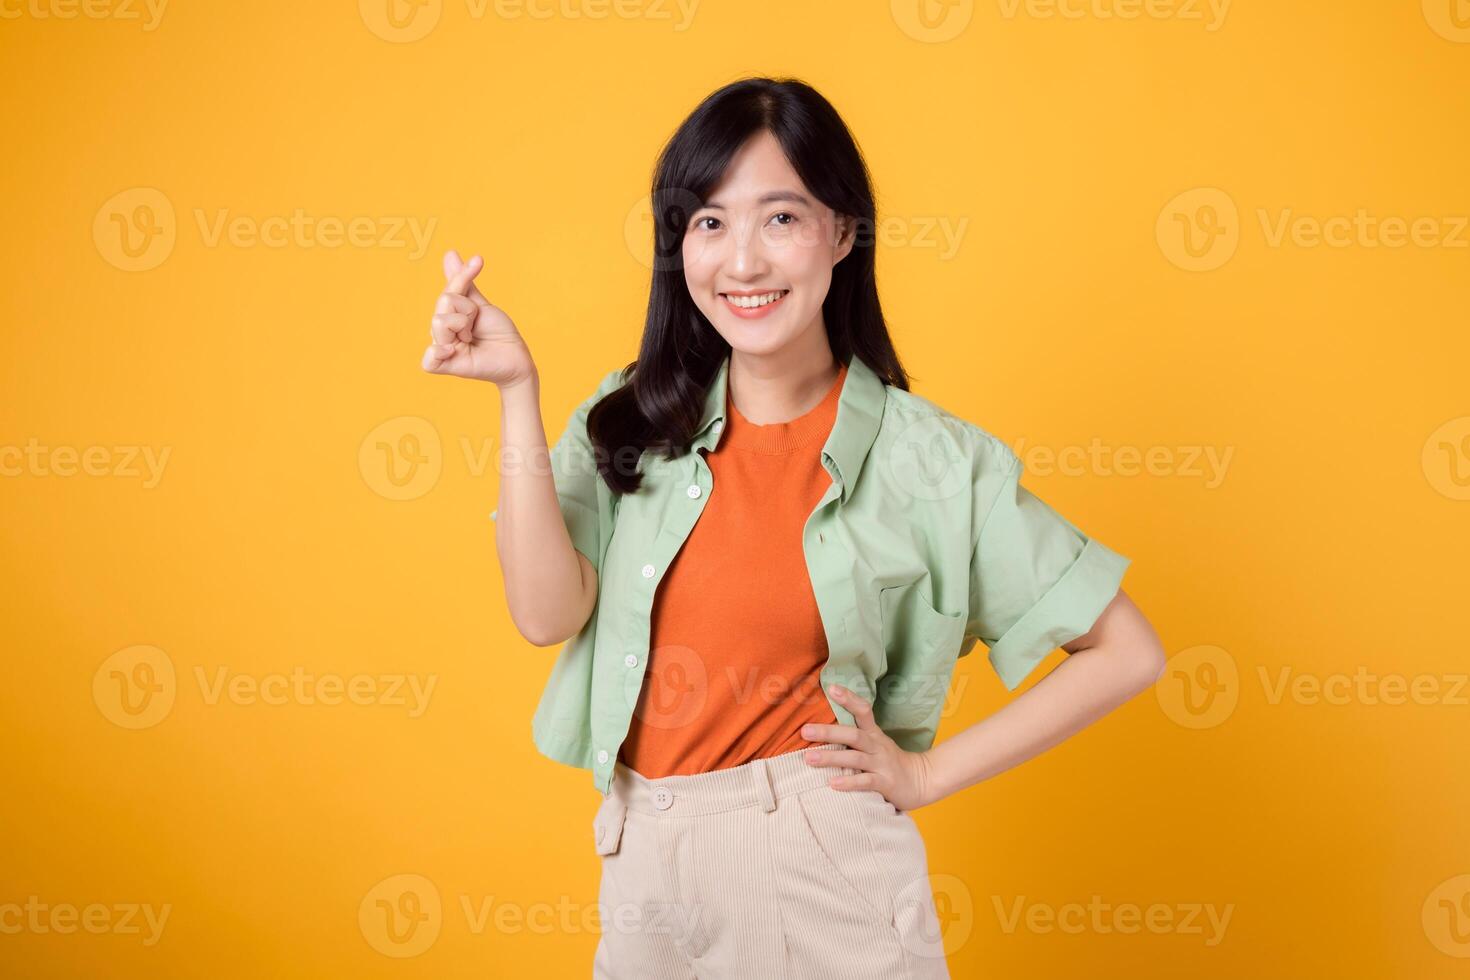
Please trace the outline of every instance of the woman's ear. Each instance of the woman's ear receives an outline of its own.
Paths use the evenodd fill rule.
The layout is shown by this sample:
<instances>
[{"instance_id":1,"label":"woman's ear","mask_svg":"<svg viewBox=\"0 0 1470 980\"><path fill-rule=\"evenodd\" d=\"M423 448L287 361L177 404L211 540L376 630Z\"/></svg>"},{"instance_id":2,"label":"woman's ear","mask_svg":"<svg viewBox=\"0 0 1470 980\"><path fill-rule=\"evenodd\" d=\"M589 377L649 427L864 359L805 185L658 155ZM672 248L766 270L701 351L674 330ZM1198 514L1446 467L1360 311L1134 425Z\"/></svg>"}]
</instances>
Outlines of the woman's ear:
<instances>
[{"instance_id":1,"label":"woman's ear","mask_svg":"<svg viewBox=\"0 0 1470 980\"><path fill-rule=\"evenodd\" d=\"M855 243L857 222L853 216L838 214L836 218L836 227L837 231L835 255L833 265L840 263L851 251Z\"/></svg>"}]
</instances>

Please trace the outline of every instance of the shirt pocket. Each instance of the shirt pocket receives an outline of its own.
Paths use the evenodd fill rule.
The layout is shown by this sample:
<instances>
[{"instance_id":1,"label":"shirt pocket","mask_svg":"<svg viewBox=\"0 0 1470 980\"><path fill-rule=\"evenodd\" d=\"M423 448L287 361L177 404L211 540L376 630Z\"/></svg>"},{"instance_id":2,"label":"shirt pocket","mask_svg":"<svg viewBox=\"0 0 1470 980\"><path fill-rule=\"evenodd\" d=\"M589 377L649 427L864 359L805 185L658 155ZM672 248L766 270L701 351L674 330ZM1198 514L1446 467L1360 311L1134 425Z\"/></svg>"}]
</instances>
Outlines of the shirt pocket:
<instances>
[{"instance_id":1,"label":"shirt pocket","mask_svg":"<svg viewBox=\"0 0 1470 980\"><path fill-rule=\"evenodd\" d=\"M965 612L947 613L936 609L922 590L920 580L910 583L882 588L879 592L879 602L885 663L888 668L904 669L944 659L947 654L957 653L965 626Z\"/></svg>"},{"instance_id":2,"label":"shirt pocket","mask_svg":"<svg viewBox=\"0 0 1470 980\"><path fill-rule=\"evenodd\" d=\"M964 612L948 613L935 608L923 590L922 579L913 582L881 589L878 598L881 622L884 663L877 685L876 717L884 731L933 728L942 707L964 632L966 617Z\"/></svg>"}]
</instances>

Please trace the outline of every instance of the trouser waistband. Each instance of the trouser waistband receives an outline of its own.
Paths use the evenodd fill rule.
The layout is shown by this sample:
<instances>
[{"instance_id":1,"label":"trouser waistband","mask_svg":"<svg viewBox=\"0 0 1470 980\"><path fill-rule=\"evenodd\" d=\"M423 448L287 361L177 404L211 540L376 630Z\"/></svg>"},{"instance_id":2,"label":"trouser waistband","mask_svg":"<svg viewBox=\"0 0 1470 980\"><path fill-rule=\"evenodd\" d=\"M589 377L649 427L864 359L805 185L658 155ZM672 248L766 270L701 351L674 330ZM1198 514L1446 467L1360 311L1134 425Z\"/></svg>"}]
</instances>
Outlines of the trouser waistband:
<instances>
[{"instance_id":1,"label":"trouser waistband","mask_svg":"<svg viewBox=\"0 0 1470 980\"><path fill-rule=\"evenodd\" d=\"M649 779L616 760L609 796L617 798L630 809L656 816L693 816L724 811L757 804L767 811L775 809L776 801L786 796L822 786L838 775L850 775L859 771L848 767L815 766L805 761L804 753L817 749L850 749L844 743L819 743L771 757L755 759L738 766L697 774L675 775Z\"/></svg>"}]
</instances>

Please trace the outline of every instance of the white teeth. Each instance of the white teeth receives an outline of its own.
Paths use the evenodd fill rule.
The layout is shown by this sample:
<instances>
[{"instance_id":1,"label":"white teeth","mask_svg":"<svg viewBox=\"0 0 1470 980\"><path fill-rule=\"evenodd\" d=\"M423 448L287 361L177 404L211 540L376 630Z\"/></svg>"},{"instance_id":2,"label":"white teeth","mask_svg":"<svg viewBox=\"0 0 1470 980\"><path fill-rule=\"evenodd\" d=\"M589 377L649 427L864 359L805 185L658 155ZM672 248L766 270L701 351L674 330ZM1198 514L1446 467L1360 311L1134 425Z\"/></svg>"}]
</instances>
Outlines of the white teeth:
<instances>
[{"instance_id":1,"label":"white teeth","mask_svg":"<svg viewBox=\"0 0 1470 980\"><path fill-rule=\"evenodd\" d=\"M726 294L726 299L734 305L743 308L755 308L763 306L780 299L787 291L777 291L757 296L735 296Z\"/></svg>"}]
</instances>

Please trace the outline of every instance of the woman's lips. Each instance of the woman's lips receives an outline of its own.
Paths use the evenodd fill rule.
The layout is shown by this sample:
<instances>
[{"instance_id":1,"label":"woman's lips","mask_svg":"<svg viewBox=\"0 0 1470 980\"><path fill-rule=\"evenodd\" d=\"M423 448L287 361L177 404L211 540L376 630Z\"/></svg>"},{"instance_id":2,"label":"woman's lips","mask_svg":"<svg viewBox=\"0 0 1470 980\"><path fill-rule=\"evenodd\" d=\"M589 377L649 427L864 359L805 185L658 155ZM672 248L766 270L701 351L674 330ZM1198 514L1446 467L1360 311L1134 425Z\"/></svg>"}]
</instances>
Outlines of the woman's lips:
<instances>
[{"instance_id":1,"label":"woman's lips","mask_svg":"<svg viewBox=\"0 0 1470 980\"><path fill-rule=\"evenodd\" d=\"M785 299L790 295L790 290L785 290L780 298L763 306L746 308L738 306L731 302L727 294L720 294L721 301L732 314L738 317L746 319L757 319L767 316L783 304Z\"/></svg>"}]
</instances>

